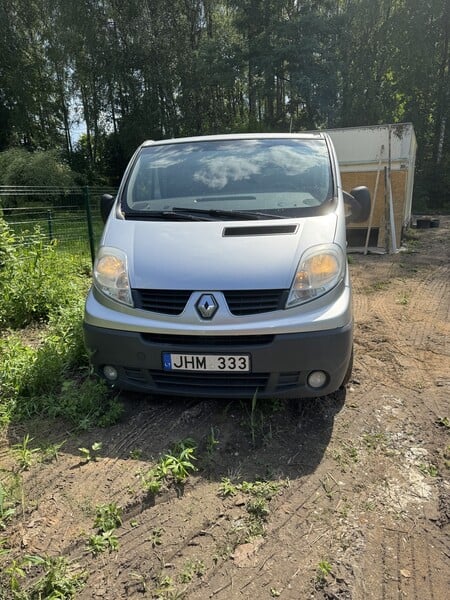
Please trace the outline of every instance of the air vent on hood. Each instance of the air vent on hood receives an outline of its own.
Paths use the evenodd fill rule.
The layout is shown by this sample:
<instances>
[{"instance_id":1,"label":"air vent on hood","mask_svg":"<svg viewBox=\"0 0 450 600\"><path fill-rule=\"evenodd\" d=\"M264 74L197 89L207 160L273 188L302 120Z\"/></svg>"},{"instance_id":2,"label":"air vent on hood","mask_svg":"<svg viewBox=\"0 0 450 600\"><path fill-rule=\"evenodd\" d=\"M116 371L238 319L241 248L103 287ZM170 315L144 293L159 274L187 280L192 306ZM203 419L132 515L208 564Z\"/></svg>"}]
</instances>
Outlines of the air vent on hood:
<instances>
[{"instance_id":1,"label":"air vent on hood","mask_svg":"<svg viewBox=\"0 0 450 600\"><path fill-rule=\"evenodd\" d=\"M269 235L292 234L296 233L298 225L271 225L269 226L257 226L235 227L228 227L223 230L223 237L234 236L248 236Z\"/></svg>"}]
</instances>

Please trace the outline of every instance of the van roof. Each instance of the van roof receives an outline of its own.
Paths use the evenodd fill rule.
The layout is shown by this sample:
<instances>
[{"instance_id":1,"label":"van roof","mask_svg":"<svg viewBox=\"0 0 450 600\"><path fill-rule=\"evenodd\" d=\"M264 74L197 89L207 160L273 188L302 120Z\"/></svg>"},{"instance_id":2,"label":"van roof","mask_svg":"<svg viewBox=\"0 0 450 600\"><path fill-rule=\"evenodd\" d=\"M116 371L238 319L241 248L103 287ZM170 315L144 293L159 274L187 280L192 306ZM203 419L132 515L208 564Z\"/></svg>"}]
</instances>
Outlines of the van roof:
<instances>
[{"instance_id":1,"label":"van roof","mask_svg":"<svg viewBox=\"0 0 450 600\"><path fill-rule=\"evenodd\" d=\"M317 139L325 139L327 134L321 132L307 133L256 133L234 134L229 134L187 137L164 139L156 141L152 140L147 140L141 145L144 147L155 145L164 145L178 143L190 143L206 141L219 141L238 140L261 139L302 139L306 140Z\"/></svg>"}]
</instances>

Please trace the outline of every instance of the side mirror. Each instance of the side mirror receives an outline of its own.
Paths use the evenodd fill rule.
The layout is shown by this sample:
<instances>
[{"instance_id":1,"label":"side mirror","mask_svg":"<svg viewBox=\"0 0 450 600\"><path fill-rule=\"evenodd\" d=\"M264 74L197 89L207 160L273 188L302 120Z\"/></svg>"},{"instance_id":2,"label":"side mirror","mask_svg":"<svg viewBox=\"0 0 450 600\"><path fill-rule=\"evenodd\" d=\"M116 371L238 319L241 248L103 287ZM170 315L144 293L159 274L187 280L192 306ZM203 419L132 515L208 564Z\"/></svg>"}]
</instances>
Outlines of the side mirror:
<instances>
[{"instance_id":1,"label":"side mirror","mask_svg":"<svg viewBox=\"0 0 450 600\"><path fill-rule=\"evenodd\" d=\"M364 222L369 218L371 209L371 201L369 189L364 186L359 186L351 190L351 193L343 192L346 211L346 216L347 222L360 223Z\"/></svg>"},{"instance_id":2,"label":"side mirror","mask_svg":"<svg viewBox=\"0 0 450 600\"><path fill-rule=\"evenodd\" d=\"M103 223L106 223L107 220L115 200L115 197L109 194L103 194L100 200L100 212Z\"/></svg>"}]
</instances>

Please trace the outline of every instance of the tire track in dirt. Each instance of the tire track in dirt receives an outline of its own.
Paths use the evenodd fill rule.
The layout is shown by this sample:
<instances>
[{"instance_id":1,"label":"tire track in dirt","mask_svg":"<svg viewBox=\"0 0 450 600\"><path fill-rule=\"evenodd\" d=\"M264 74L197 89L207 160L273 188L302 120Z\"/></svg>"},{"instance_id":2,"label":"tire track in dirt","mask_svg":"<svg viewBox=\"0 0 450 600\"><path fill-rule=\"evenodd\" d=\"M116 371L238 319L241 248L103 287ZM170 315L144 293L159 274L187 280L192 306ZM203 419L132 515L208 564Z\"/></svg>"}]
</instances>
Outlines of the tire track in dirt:
<instances>
[{"instance_id":1,"label":"tire track in dirt","mask_svg":"<svg viewBox=\"0 0 450 600\"><path fill-rule=\"evenodd\" d=\"M423 557L415 558L417 573L410 576L412 558L407 553L408 549L397 545L404 540L396 536L393 552L389 549L393 543L390 538L385 541L383 554L380 549L380 538L378 533L375 541L366 548L366 537L370 542L371 528L365 525L367 519L359 506L380 495L379 483L372 450L366 448L365 460L362 454L354 475L342 472L325 460L310 477L294 484L288 496L283 495L273 508L267 531L267 539L244 568L239 569L234 563L224 563L209 573L207 578L188 598L195 600L202 600L207 597L226 599L232 597L254 598L269 597L270 588L282 592L282 597L296 600L309 597L328 598L381 599L403 598L402 591L415 585L417 589L417 600L429 597L426 579L426 563L419 565ZM344 407L333 436L334 441L348 437L346 419L351 418L352 432L360 432L361 438L351 438L361 452L365 445L362 437L365 431L372 436L383 435L382 416L369 418L366 410L351 410L347 415ZM328 557L336 571L333 580L326 590L315 589L314 577L319 562ZM375 584L367 587L369 594L359 585L361 594L353 596L352 588L358 589L357 574L376 569L385 562L385 570L380 569ZM343 521L338 510L341 497L345 504L347 495L351 496L356 522L360 525L356 528ZM380 382L372 391L370 398L376 407L375 399L387 397L387 390ZM383 456L387 471L394 455L401 457L401 451L393 455L389 448ZM332 485L332 501L326 492L324 482ZM357 568L362 557L369 561L362 570ZM398 588L398 574L402 569L406 575L401 575L404 580ZM365 402L362 394L357 394L352 401ZM360 483L356 473L364 473L364 486ZM405 405L412 415L415 411L413 406ZM349 550L339 549L343 543ZM395 479L395 469L390 475ZM444 583L441 575L439 585ZM329 449L333 453L334 444ZM358 486L352 491L352 485ZM236 589L236 580L240 586Z\"/></svg>"},{"instance_id":2,"label":"tire track in dirt","mask_svg":"<svg viewBox=\"0 0 450 600\"><path fill-rule=\"evenodd\" d=\"M436 334L448 334L448 321L450 309L449 292L450 270L446 265L431 269L412 291L410 300L406 309L406 318L399 324L398 335L414 349L418 348L426 349L429 339L436 341ZM439 350L445 351L445 338L440 346Z\"/></svg>"},{"instance_id":3,"label":"tire track in dirt","mask_svg":"<svg viewBox=\"0 0 450 600\"><path fill-rule=\"evenodd\" d=\"M356 334L355 345L361 349L360 358L368 369L377 365L374 361L379 360L385 377L389 377L390 381L400 381L404 386L413 390L421 390L424 386L433 385L437 379L445 378L443 373L434 373L433 363L441 361L441 354L448 354L448 343L450 303L448 298L449 276L449 269L444 259L435 260L425 268L415 268L417 256L406 254L393 256L391 267L383 259L376 270L380 282L379 289L373 290L368 294L364 282L372 280L374 271L370 270L369 275L363 267L367 258L360 258L363 264L359 264L355 274L357 279L355 298L364 297L367 303L364 313L356 300ZM430 367L426 372L421 367L425 361ZM371 288L377 288L377 282L371 284Z\"/></svg>"},{"instance_id":4,"label":"tire track in dirt","mask_svg":"<svg viewBox=\"0 0 450 600\"><path fill-rule=\"evenodd\" d=\"M172 569L179 573L186 562L198 560L199 556L206 556L205 562L210 571L216 569L214 556L220 565L222 561L217 557L220 548L226 548L229 531L248 514L241 505L235 505L234 501L225 501L217 497L218 485L214 483L215 493L209 493L210 503L205 507L203 500L205 481L198 480L192 489L189 485L189 492L180 498L171 500L175 513L188 515L188 524L177 531L171 532L170 519L168 524L161 523L159 508L155 507L142 514L142 519L133 530L120 533L120 541L119 556L126 556L127 571L141 572L142 568L151 569L151 560L143 561L143 556L152 555L155 563L155 551L164 555L164 562L173 565L168 571L169 575ZM159 548L152 548L150 541L153 529L163 526L169 539L176 539L173 549L167 552L166 543ZM121 580L113 572L116 567L115 560L110 567L101 566L101 573L91 569L92 577L116 578L115 582L116 588ZM170 512L170 504L162 507L162 515ZM282 499L287 494L295 493L295 487L289 489L283 494ZM244 463L241 467L244 474L249 469ZM127 586L126 576L121 585ZM249 458L248 462L250 467L254 460Z\"/></svg>"},{"instance_id":5,"label":"tire track in dirt","mask_svg":"<svg viewBox=\"0 0 450 600\"><path fill-rule=\"evenodd\" d=\"M20 534L23 541L37 552L48 554L56 553L64 540L73 540L65 551L70 553L72 549L85 544L85 540L78 541L83 530L94 532L95 505L114 502L120 506L127 506L136 494L139 486L137 473L151 467L147 462L129 459L130 450L147 445L146 454L158 454L169 446L172 440L167 434L167 428L159 428L155 434L153 429L156 419L170 423L178 422L187 409L182 403L175 408L168 404L163 412L160 406L147 407L137 415L138 424L132 419L123 435L123 426L116 426L108 431L112 438L106 439L103 430L98 430L98 438L104 439L98 460L84 464L78 451L78 446L84 446L83 437L88 437L92 439L92 435L81 435L78 441L71 440L65 452L54 465L54 469L49 469L44 465L39 465L31 471L24 473L24 487L28 508L25 516L26 530ZM124 521L129 518L125 512Z\"/></svg>"},{"instance_id":6,"label":"tire track in dirt","mask_svg":"<svg viewBox=\"0 0 450 600\"><path fill-rule=\"evenodd\" d=\"M224 599L231 597L230 589L235 579L240 579L240 590L234 589L232 597L254 598L269 597L271 588L282 592L282 597L296 599L307 598L311 592L315 571L319 562L325 558L330 547L339 536L339 528L334 521L336 514L334 509L339 503L338 499L341 492L340 485L343 475L334 462L330 467L329 461L322 461L312 474L292 483L289 489L272 504L270 520L267 529L267 540L241 568L234 563L223 563L208 572L208 576L188 597L193 600L202 600L206 597ZM363 411L351 410L352 425L356 431L361 431L370 426ZM345 410L338 416L343 418L343 428L338 426L333 437L338 438L344 433L346 415Z\"/></svg>"},{"instance_id":7,"label":"tire track in dirt","mask_svg":"<svg viewBox=\"0 0 450 600\"><path fill-rule=\"evenodd\" d=\"M367 591L370 590L370 597L385 600L408 598L416 600L441 600L440 596L435 594L435 589L445 589L449 582L446 563L442 554L433 544L433 538L421 531L419 535L411 531L415 527L414 523L403 522L376 528L367 535L366 559L361 568L361 572L365 574L366 582L356 582L354 600L364 600L367 596ZM374 553L379 553L381 548L381 558L379 562L373 560ZM370 563L366 560L370 557Z\"/></svg>"},{"instance_id":8,"label":"tire track in dirt","mask_svg":"<svg viewBox=\"0 0 450 600\"><path fill-rule=\"evenodd\" d=\"M264 542L259 548L255 545L255 555L249 547L249 556L242 558L239 566L229 561L223 562L208 570L208 576L190 593L189 598L193 600L202 600L208 597L222 599L229 598L234 572L239 571L239 590L240 596L247 598L253 597L260 598L263 590L269 586L276 587L281 585L287 588L287 584L274 574L280 564L284 565L283 572L290 565L292 571L299 571L296 556L311 555L312 542L310 542L312 531L311 516L316 507L315 503L323 491L315 476L311 475L296 483L275 502L271 509L272 515L267 530L267 536L271 543ZM240 549L244 546L238 546L234 552L237 561ZM299 503L295 498L301 498Z\"/></svg>"}]
</instances>

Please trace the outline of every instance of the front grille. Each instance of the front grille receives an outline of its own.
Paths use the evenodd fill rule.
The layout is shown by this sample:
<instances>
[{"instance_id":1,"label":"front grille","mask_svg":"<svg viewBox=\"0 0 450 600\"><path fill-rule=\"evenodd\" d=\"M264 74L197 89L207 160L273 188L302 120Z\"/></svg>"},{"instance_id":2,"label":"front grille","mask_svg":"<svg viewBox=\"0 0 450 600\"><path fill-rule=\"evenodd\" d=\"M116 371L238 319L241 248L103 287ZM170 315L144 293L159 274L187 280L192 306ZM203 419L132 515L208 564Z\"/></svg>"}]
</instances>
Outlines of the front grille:
<instances>
[{"instance_id":1,"label":"front grille","mask_svg":"<svg viewBox=\"0 0 450 600\"><path fill-rule=\"evenodd\" d=\"M202 392L222 394L233 396L237 394L247 395L255 392L257 388L264 390L268 382L269 374L265 373L229 374L226 375L213 373L179 372L149 371L157 390L164 391L188 393Z\"/></svg>"},{"instance_id":2,"label":"front grille","mask_svg":"<svg viewBox=\"0 0 450 600\"><path fill-rule=\"evenodd\" d=\"M257 390L261 393L280 393L295 389L302 385L301 372L286 372L277 374L261 373L222 373L167 371L124 367L119 369L121 382L157 393L178 395L195 394L204 397L213 396L228 397L252 397Z\"/></svg>"},{"instance_id":3,"label":"front grille","mask_svg":"<svg viewBox=\"0 0 450 600\"><path fill-rule=\"evenodd\" d=\"M136 308L168 315L179 315L183 311L186 304L189 299L192 292L183 290L167 290L145 289L133 289L133 297Z\"/></svg>"},{"instance_id":4,"label":"front grille","mask_svg":"<svg viewBox=\"0 0 450 600\"><path fill-rule=\"evenodd\" d=\"M201 347L213 346L217 347L224 346L230 347L265 345L272 343L274 339L274 335L249 335L227 336L203 336L181 335L176 335L152 333L142 333L141 336L145 342L160 344L166 344L170 346Z\"/></svg>"},{"instance_id":5,"label":"front grille","mask_svg":"<svg viewBox=\"0 0 450 600\"><path fill-rule=\"evenodd\" d=\"M268 290L240 290L224 291L223 293L231 313L236 316L240 316L264 313L282 309L285 305L288 294L288 290L278 289L270 289ZM168 290L146 289L134 289L132 292L136 308L162 314L173 315L178 315L182 313L192 293L190 290Z\"/></svg>"},{"instance_id":6,"label":"front grille","mask_svg":"<svg viewBox=\"0 0 450 600\"><path fill-rule=\"evenodd\" d=\"M256 314L274 311L282 309L287 298L287 290L273 289L275 290L255 290L233 291L223 291L231 313L237 316Z\"/></svg>"}]
</instances>

